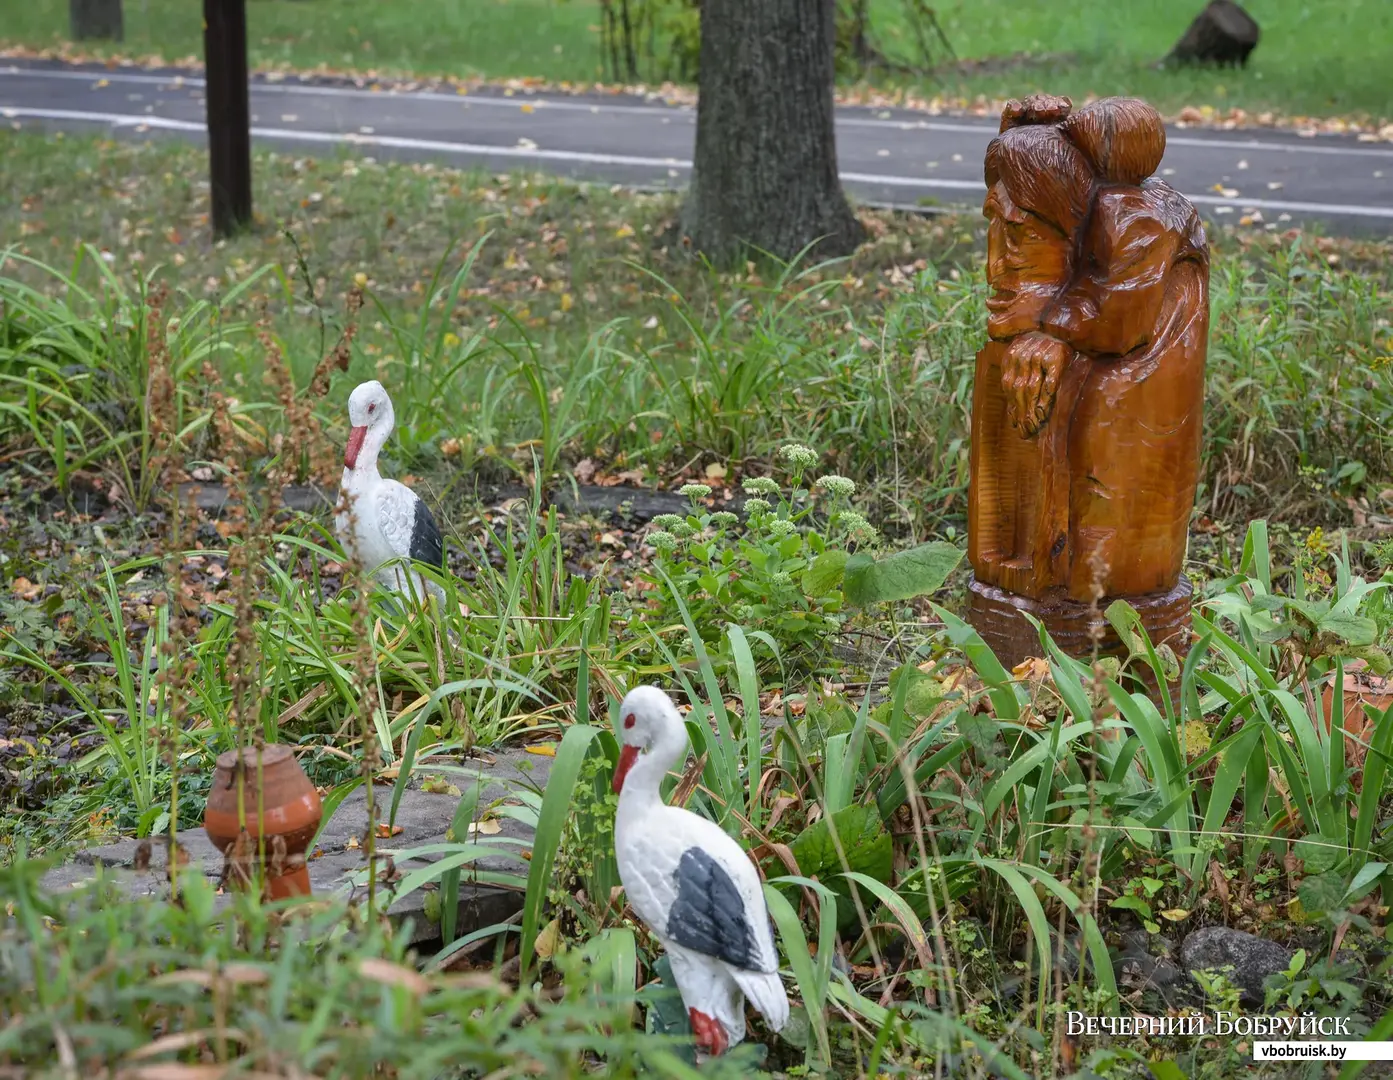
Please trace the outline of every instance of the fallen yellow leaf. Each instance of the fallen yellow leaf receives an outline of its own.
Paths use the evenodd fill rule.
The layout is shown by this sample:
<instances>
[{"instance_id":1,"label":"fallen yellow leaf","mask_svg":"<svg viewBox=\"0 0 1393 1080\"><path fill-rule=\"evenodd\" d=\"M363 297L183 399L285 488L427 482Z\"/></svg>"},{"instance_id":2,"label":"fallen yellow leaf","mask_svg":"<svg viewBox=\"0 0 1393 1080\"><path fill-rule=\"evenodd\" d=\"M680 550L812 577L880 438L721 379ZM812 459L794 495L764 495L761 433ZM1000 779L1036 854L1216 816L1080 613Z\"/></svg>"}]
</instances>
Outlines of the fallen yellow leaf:
<instances>
[{"instance_id":1,"label":"fallen yellow leaf","mask_svg":"<svg viewBox=\"0 0 1393 1080\"><path fill-rule=\"evenodd\" d=\"M535 744L529 745L525 748L527 753L533 754L538 756L555 757L556 751L556 743L545 743L543 744Z\"/></svg>"},{"instance_id":2,"label":"fallen yellow leaf","mask_svg":"<svg viewBox=\"0 0 1393 1080\"><path fill-rule=\"evenodd\" d=\"M1178 734L1181 745L1188 759L1193 760L1209 750L1211 743L1211 735L1207 726L1202 721L1192 720L1182 725Z\"/></svg>"},{"instance_id":3,"label":"fallen yellow leaf","mask_svg":"<svg viewBox=\"0 0 1393 1080\"><path fill-rule=\"evenodd\" d=\"M1162 917L1172 922L1178 922L1183 921L1190 916L1190 911L1180 908L1164 909L1159 913Z\"/></svg>"},{"instance_id":4,"label":"fallen yellow leaf","mask_svg":"<svg viewBox=\"0 0 1393 1080\"><path fill-rule=\"evenodd\" d=\"M17 577L11 585L11 591L20 599L31 601L37 598L41 591L41 587L24 577Z\"/></svg>"},{"instance_id":5,"label":"fallen yellow leaf","mask_svg":"<svg viewBox=\"0 0 1393 1080\"><path fill-rule=\"evenodd\" d=\"M1012 675L1018 680L1043 680L1049 677L1051 673L1048 661L1038 657L1029 657L1012 669Z\"/></svg>"},{"instance_id":6,"label":"fallen yellow leaf","mask_svg":"<svg viewBox=\"0 0 1393 1080\"><path fill-rule=\"evenodd\" d=\"M538 959L549 960L555 953L560 941L560 928L558 919L553 919L541 932L537 937L534 948Z\"/></svg>"}]
</instances>

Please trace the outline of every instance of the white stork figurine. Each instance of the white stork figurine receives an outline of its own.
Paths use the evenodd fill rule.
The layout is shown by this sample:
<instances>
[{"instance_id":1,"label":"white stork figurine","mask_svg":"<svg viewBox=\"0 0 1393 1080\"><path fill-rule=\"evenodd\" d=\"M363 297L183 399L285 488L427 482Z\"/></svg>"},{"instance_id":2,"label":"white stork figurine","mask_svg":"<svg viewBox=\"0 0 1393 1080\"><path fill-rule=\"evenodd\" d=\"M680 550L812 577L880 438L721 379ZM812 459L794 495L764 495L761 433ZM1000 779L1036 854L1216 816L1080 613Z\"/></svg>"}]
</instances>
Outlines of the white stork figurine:
<instances>
[{"instance_id":1,"label":"white stork figurine","mask_svg":"<svg viewBox=\"0 0 1393 1080\"><path fill-rule=\"evenodd\" d=\"M441 587L400 564L387 565L395 560L410 559L438 567L443 563L443 544L440 530L425 503L403 483L381 477L377 465L379 453L394 429L394 410L388 394L378 381L368 381L356 387L349 399L350 432L345 453L339 512L335 520L336 532L348 556L355 558L387 588L423 599L429 593L443 600Z\"/></svg>"},{"instance_id":2,"label":"white stork figurine","mask_svg":"<svg viewBox=\"0 0 1393 1080\"><path fill-rule=\"evenodd\" d=\"M714 823L687 810L663 805L659 789L661 780L686 752L688 741L682 718L666 694L655 687L641 686L629 692L620 707L620 759L614 775L614 790L619 793L615 832L618 869L630 905L664 946L699 1048L714 1055L745 1038L744 1000L747 996L774 1031L781 1030L789 1016L788 1000L780 978L772 927L756 869L739 844Z\"/></svg>"}]
</instances>

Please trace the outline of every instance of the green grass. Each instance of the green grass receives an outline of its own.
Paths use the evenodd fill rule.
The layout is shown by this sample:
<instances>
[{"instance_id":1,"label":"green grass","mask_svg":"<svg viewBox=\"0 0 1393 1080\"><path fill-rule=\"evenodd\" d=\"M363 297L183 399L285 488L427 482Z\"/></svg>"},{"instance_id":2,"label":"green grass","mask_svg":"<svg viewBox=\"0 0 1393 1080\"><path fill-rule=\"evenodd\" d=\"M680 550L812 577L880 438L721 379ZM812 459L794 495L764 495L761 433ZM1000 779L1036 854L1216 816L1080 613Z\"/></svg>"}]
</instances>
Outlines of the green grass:
<instances>
[{"instance_id":1,"label":"green grass","mask_svg":"<svg viewBox=\"0 0 1393 1080\"><path fill-rule=\"evenodd\" d=\"M753 469L789 437L810 443L839 471L860 482L879 522L921 535L962 519L971 359L983 340L982 220L869 214L874 238L847 264L717 276L674 251L668 235L678 211L671 197L626 195L531 175L498 179L436 167L257 155L258 228L224 244L208 242L202 152L170 141L136 145L6 134L0 176L21 197L0 209L0 227L27 257L64 268L81 259L75 278L104 296L109 272L129 294L146 274L173 287L180 307L232 297L227 326L266 318L301 386L336 337L346 291L360 275L369 297L347 378L335 383L322 418L337 431L345 386L376 371L387 379L409 424L397 436L393 453L417 471L528 473L535 447L544 476L582 460L665 483L709 463ZM1249 507L1294 523L1349 521L1349 498L1370 500L1358 513L1387 514L1377 497L1393 474L1388 434L1393 405L1390 369L1374 362L1390 352L1389 306L1393 283L1387 244L1339 244L1246 231L1214 234L1213 315L1202 506L1210 517L1241 521ZM228 332L221 366L229 380L260 380L260 360L253 334ZM49 295L65 286L33 264L14 262L3 272ZM66 433L95 449L102 438L86 429ZM106 253L100 274L82 243ZM33 445L20 460L38 465Z\"/></svg>"},{"instance_id":2,"label":"green grass","mask_svg":"<svg viewBox=\"0 0 1393 1080\"><path fill-rule=\"evenodd\" d=\"M1122 664L1079 662L1042 640L1046 661L1014 676L960 619L955 584L906 602L861 604L823 561L816 597L792 561L848 545L820 496L809 515L775 495L781 528L698 512L667 524L677 555L658 557L634 530L523 503L483 507L468 494L480 473L562 485L585 469L660 484L772 475L781 491L833 470L862 482L854 504L891 534L876 558L932 534L960 546L972 361L984 322L979 220L869 216L873 241L849 263L714 275L664 246L676 202L524 176L489 177L430 167L257 156L260 225L225 244L208 240L201 151L175 143L125 144L4 134L0 233L16 239L0 274L0 632L4 873L15 916L0 927L2 1067L228 1060L265 1072L359 1075L379 1063L422 1077L449 1067L576 1076L578 1066L687 1075L628 1020L663 1010L640 986L661 975L660 948L613 903L613 714L624 687L658 681L691 709L690 807L725 825L762 859L786 984L804 1012L786 1040L752 1027L776 1076L855 1077L873 1060L900 1075L931 1075L951 1055L963 1077L1068 1075L1053 1028L1067 1010L1166 1009L1116 977L1111 956L1134 931L1149 943L1218 922L1308 947L1266 1009L1334 1011L1365 1031L1390 1022L1387 904L1393 897L1393 709L1355 730L1327 722L1320 691L1355 654L1380 667L1393 643L1393 551L1388 510L1390 393L1388 248L1250 231L1217 235L1203 484L1189 566L1201 587L1185 664L1137 636L1125 605L1106 613L1133 647L1124 669L1175 677L1173 701L1128 693ZM525 905L481 970L417 981L398 967L441 966L464 941L442 924L440 951L418 958L339 907L286 921L240 901L220 923L201 877L179 905L43 896L31 850L197 825L213 755L258 736L297 744L330 802L370 776L386 818L409 782L448 772L467 743L553 742L555 758L547 790L495 809L537 829L527 874L503 874ZM451 550L444 608L423 619L358 586L319 515L251 513L171 524L160 494L185 469L223 475L235 488L321 472L332 481L347 388L376 372L397 399L391 474L414 468L440 507ZM1233 1041L1147 1039L1089 1045L1095 1072L1141 1080L1160 1059L1212 1080L1249 1068ZM450 847L451 869L411 867L398 887L454 894L490 846L483 835ZM313 371L353 321L348 370L312 394ZM1181 989L1186 1004L1215 1009L1234 993L1222 977ZM63 495L120 485L102 521ZM515 947L522 990L495 982ZM367 306L346 314L344 294L361 274ZM480 811L474 789L459 792L457 823ZM88 740L64 757L58 737Z\"/></svg>"},{"instance_id":3,"label":"green grass","mask_svg":"<svg viewBox=\"0 0 1393 1080\"><path fill-rule=\"evenodd\" d=\"M1188 105L1317 116L1354 115L1393 119L1393 89L1380 72L1379 43L1393 37L1393 8L1379 0L1253 0L1243 5L1261 25L1261 41L1244 69L1157 71L1151 65L1165 55L1203 5L1160 0L1096 0L1014 3L1009 0L959 1L935 6L947 35L960 58L976 60L1028 52L1043 59L1020 68L947 78L941 90L952 96L1001 98L1039 91L1070 95L1076 102L1088 96L1136 95L1173 114Z\"/></svg>"},{"instance_id":4,"label":"green grass","mask_svg":"<svg viewBox=\"0 0 1393 1080\"><path fill-rule=\"evenodd\" d=\"M552 80L599 81L597 7L590 3L549 0L429 0L425 3L400 4L366 0L252 0L247 4L249 58L254 67L370 70L490 78L544 76ZM118 50L139 55L159 55L171 60L203 56L201 5L180 0L125 0L125 41ZM6 13L3 40L39 47L59 46L69 33L67 0L44 0Z\"/></svg>"},{"instance_id":5,"label":"green grass","mask_svg":"<svg viewBox=\"0 0 1393 1080\"><path fill-rule=\"evenodd\" d=\"M971 62L909 85L917 94L971 100L982 94L993 100L1043 90L1074 96L1131 94L1143 96L1171 114L1189 105L1294 115L1393 118L1393 93L1382 67L1382 43L1393 37L1393 8L1380 0L1254 0L1246 6L1262 26L1262 40L1246 70L1160 72L1151 65L1167 52L1197 10L1165 0L1039 0L1035 2L955 0L934 7L960 60L989 62L977 71ZM256 67L345 70L492 78L532 77L553 82L596 82L604 74L599 49L599 7L591 0L425 0L407 5L363 0L254 0L248 5L250 58ZM177 59L202 55L199 7L181 0L126 0L126 42L115 51ZM41 48L62 47L68 27L65 0L38 0L9 12L0 34L5 42ZM899 0L875 0L875 16L887 54L904 55L908 36ZM95 42L83 44L97 56L114 51ZM1032 60L1010 63L1005 60L1026 52Z\"/></svg>"}]
</instances>

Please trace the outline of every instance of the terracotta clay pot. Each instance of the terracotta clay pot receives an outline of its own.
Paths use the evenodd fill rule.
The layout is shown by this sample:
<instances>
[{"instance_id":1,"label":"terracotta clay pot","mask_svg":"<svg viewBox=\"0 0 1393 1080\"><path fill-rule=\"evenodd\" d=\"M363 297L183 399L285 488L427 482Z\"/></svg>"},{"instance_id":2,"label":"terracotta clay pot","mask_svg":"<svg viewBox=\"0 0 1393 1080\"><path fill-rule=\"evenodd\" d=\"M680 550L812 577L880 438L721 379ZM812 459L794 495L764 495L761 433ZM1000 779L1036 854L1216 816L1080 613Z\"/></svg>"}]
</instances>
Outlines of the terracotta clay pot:
<instances>
[{"instance_id":1,"label":"terracotta clay pot","mask_svg":"<svg viewBox=\"0 0 1393 1080\"><path fill-rule=\"evenodd\" d=\"M321 822L322 808L319 794L296 759L289 745L269 744L259 749L253 746L219 755L204 818L204 828L213 845L227 856L240 835L238 786L251 846L251 859L260 861L264 852L263 878L266 897L273 899L310 895L311 888L305 853ZM237 875L228 875L234 885L246 883Z\"/></svg>"},{"instance_id":2,"label":"terracotta clay pot","mask_svg":"<svg viewBox=\"0 0 1393 1080\"><path fill-rule=\"evenodd\" d=\"M1393 679L1368 674L1363 660L1353 660L1345 666L1343 693L1343 719L1341 726L1351 735L1367 744L1372 733L1372 727L1364 708L1366 704L1380 712L1393 706ZM1347 738L1345 748L1346 761L1353 768L1361 767L1367 752L1366 747ZM1333 714L1333 685L1328 684L1323 691L1323 707L1326 727L1329 732Z\"/></svg>"}]
</instances>

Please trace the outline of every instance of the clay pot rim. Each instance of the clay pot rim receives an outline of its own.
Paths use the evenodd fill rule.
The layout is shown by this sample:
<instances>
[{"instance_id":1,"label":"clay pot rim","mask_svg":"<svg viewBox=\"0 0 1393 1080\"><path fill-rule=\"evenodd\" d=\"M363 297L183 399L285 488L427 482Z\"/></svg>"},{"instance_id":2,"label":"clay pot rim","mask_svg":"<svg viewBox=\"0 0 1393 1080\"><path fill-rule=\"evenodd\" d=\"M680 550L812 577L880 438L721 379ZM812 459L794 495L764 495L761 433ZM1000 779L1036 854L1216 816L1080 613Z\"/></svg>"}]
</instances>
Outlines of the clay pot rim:
<instances>
[{"instance_id":1,"label":"clay pot rim","mask_svg":"<svg viewBox=\"0 0 1393 1080\"><path fill-rule=\"evenodd\" d=\"M1386 677L1377 676L1363 672L1345 674L1345 689L1347 693L1353 689L1363 693L1368 693L1378 696L1385 696L1393 694L1393 679Z\"/></svg>"},{"instance_id":2,"label":"clay pot rim","mask_svg":"<svg viewBox=\"0 0 1393 1080\"><path fill-rule=\"evenodd\" d=\"M1343 693L1348 694L1356 694L1378 696L1393 696L1393 676L1378 676L1368 671L1366 662L1358 657L1345 663L1343 670ZM1321 678L1327 690L1333 687L1335 679L1335 672L1333 668Z\"/></svg>"},{"instance_id":3,"label":"clay pot rim","mask_svg":"<svg viewBox=\"0 0 1393 1080\"><path fill-rule=\"evenodd\" d=\"M259 756L255 745L226 751L218 756L215 764L218 769L232 770L237 764L239 759L248 767L254 769L259 766L264 769L294 758L293 748L287 744L275 743L266 743L260 749Z\"/></svg>"}]
</instances>

